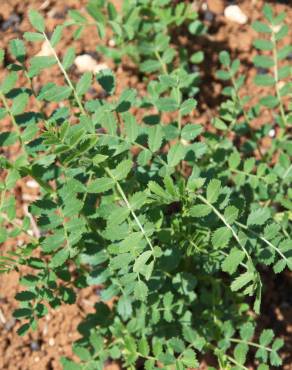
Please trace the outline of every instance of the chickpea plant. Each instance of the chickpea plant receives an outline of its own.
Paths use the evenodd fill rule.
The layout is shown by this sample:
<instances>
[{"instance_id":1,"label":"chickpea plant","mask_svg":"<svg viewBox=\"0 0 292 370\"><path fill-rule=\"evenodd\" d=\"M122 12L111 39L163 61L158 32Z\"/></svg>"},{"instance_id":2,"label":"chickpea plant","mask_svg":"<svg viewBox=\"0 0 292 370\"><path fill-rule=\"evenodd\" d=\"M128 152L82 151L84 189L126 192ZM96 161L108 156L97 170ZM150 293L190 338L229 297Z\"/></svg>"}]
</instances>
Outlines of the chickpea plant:
<instances>
[{"instance_id":1,"label":"chickpea plant","mask_svg":"<svg viewBox=\"0 0 292 370\"><path fill-rule=\"evenodd\" d=\"M72 25L72 21L57 27L50 37L47 33L43 17L33 9L28 14L35 31L23 34L26 42L48 42L53 56L28 58L24 41L16 39L9 43L9 53L16 61L7 66L7 74L0 86L1 120L9 116L13 129L1 132L0 141L4 153L0 157L3 180L1 184L0 212L1 242L23 236L25 244L0 257L0 269L2 273L28 266L31 272L20 277L23 290L16 295L19 305L13 316L23 322L17 333L22 335L37 328L37 322L52 308L65 304L74 304L79 290L89 286L101 286L100 298L93 314L89 314L77 327L82 337L72 347L79 359L78 363L68 358L60 358L64 370L101 370L108 359L119 361L126 369L179 369L196 368L205 353L212 353L217 359L219 369L247 369L252 362L260 370L282 364L279 352L284 343L268 327L259 334L255 318L260 316L262 295L264 291L261 275L266 269L277 274L286 269L292 269L291 230L292 207L291 198L291 115L287 101L291 92L291 66L287 63L291 45L277 47L288 32L284 22L285 14L275 16L270 6L264 6L265 23L256 22L253 27L264 35L253 43L260 53L254 60L255 66L267 69L267 74L255 76L255 84L269 88L254 105L248 104L249 97L241 95L244 77L238 73L240 63L223 50L219 57L223 67L217 74L226 84L223 93L226 97L212 123L213 131L193 122L190 114L196 107L196 100L187 94L194 78L183 65L174 68L170 59L168 68L144 68L154 62L150 59L137 61L145 72L152 73L146 96L139 96L135 89L126 89L117 97L115 75L110 69L95 75L84 73L77 82L71 79L69 71L76 55L72 46L60 58L58 48L64 27ZM17 218L14 189L18 181L27 176L35 180L40 186L40 198L30 204L29 210L40 231L40 237L30 235L30 217ZM109 3L107 12L96 13L90 1L89 11L102 25L110 23L119 40L123 41L119 26L120 17ZM63 86L49 81L37 92L33 82L43 70L57 64L64 79ZM147 14L171 14L170 1L149 2L142 0L134 14L151 9ZM137 34L138 30L125 27L134 55L141 56L141 38L147 37L147 24L140 20L146 35ZM262 109L271 109L274 121L255 129L251 122L261 116ZM105 92L103 98L90 100L86 97L94 79ZM261 139L267 136L272 128L279 131L267 151L261 147ZM13 160L5 155L5 148L18 145L17 157ZM48 116L44 107L51 103L63 103ZM28 84L17 87L20 76L26 78ZM152 38L156 41L160 30L158 24ZM34 110L28 111L28 101L34 102ZM74 23L78 23L78 14L73 12ZM106 304L110 300L114 301L111 308ZM6 57L1 49L1 62ZM166 125L166 118L173 120Z\"/></svg>"}]
</instances>

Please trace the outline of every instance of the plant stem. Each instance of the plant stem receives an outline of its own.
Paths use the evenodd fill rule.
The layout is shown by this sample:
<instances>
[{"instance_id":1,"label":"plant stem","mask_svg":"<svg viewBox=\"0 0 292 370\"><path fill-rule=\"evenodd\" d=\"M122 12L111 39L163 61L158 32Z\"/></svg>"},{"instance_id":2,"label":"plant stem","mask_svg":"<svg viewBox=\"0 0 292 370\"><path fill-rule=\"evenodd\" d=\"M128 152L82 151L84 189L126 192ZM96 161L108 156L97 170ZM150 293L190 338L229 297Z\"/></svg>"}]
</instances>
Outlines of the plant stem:
<instances>
[{"instance_id":1,"label":"plant stem","mask_svg":"<svg viewBox=\"0 0 292 370\"><path fill-rule=\"evenodd\" d=\"M243 343L248 345L251 346L262 349L266 350L270 352L272 352L272 349L268 347L263 346L259 344L252 342L239 339L233 338L228 339L232 342L237 343Z\"/></svg>"},{"instance_id":2,"label":"plant stem","mask_svg":"<svg viewBox=\"0 0 292 370\"><path fill-rule=\"evenodd\" d=\"M282 101L278 84L279 83L278 66L277 44L275 37L275 33L273 29L271 26L272 32L271 40L273 44L273 54L274 66L273 70L274 72L275 86L275 90L276 94L279 104L280 113L283 124L282 126L287 127L287 121Z\"/></svg>"},{"instance_id":3,"label":"plant stem","mask_svg":"<svg viewBox=\"0 0 292 370\"><path fill-rule=\"evenodd\" d=\"M237 242L241 248L244 252L248 259L252 264L253 265L252 259L251 258L245 247L244 247L236 233L232 227L226 220L222 214L204 197L202 195L196 194L196 197L202 201L204 203L210 207L213 211L221 220L225 225L231 232L234 238Z\"/></svg>"},{"instance_id":4,"label":"plant stem","mask_svg":"<svg viewBox=\"0 0 292 370\"><path fill-rule=\"evenodd\" d=\"M228 68L229 74L230 72L231 80L236 96L236 99L238 103L243 115L246 122L248 124L249 130L253 140L255 141L257 148L261 158L265 157L264 156L261 150L261 148L257 138L256 137L252 128L251 121L248 116L247 112L245 110L240 97L239 94L234 77L233 78L232 72L230 68Z\"/></svg>"},{"instance_id":5,"label":"plant stem","mask_svg":"<svg viewBox=\"0 0 292 370\"><path fill-rule=\"evenodd\" d=\"M16 131L17 131L18 137L19 142L23 150L24 150L23 145L23 141L21 136L21 132L20 129L10 108L4 94L0 91L0 99L1 99L6 110L9 115L13 125Z\"/></svg>"},{"instance_id":6,"label":"plant stem","mask_svg":"<svg viewBox=\"0 0 292 370\"><path fill-rule=\"evenodd\" d=\"M55 50L47 36L45 32L43 32L43 35L48 44L53 55L56 60L59 67L64 76L65 79L68 85L71 89L73 93L75 100L80 110L83 115L87 116L87 114L77 93L68 75L59 58Z\"/></svg>"},{"instance_id":7,"label":"plant stem","mask_svg":"<svg viewBox=\"0 0 292 370\"><path fill-rule=\"evenodd\" d=\"M161 65L162 70L164 74L168 74L168 72L167 65L165 64L160 56L159 52L157 51L155 51L155 55L157 59Z\"/></svg>"},{"instance_id":8,"label":"plant stem","mask_svg":"<svg viewBox=\"0 0 292 370\"><path fill-rule=\"evenodd\" d=\"M287 258L280 250L280 249L275 246L269 241L267 239L260 235L256 232L250 229L245 225L239 222L235 221L236 224L240 227L244 229L255 236L259 239L261 240L268 245L278 253L286 262L287 263L289 262Z\"/></svg>"},{"instance_id":9,"label":"plant stem","mask_svg":"<svg viewBox=\"0 0 292 370\"><path fill-rule=\"evenodd\" d=\"M141 231L147 242L152 251L153 252L154 252L154 248L142 225L134 211L125 194L118 181L117 181L112 173L108 167L106 168L105 169L106 173L113 179L116 185L118 191L122 197L127 207L130 211L136 223ZM153 254L154 260L155 258Z\"/></svg>"}]
</instances>

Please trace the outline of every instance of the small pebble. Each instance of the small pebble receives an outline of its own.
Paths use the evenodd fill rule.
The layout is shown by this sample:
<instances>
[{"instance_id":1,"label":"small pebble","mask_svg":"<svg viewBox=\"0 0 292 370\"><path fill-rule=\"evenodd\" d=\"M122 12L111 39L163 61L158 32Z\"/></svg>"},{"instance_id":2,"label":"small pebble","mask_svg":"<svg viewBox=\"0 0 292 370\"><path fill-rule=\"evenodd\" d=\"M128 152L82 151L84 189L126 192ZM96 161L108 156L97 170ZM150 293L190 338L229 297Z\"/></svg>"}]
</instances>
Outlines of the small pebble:
<instances>
[{"instance_id":1,"label":"small pebble","mask_svg":"<svg viewBox=\"0 0 292 370\"><path fill-rule=\"evenodd\" d=\"M246 24L248 20L248 18L243 12L238 5L228 5L224 10L224 16L229 20L239 24Z\"/></svg>"},{"instance_id":2,"label":"small pebble","mask_svg":"<svg viewBox=\"0 0 292 370\"><path fill-rule=\"evenodd\" d=\"M104 63L102 63L98 64L94 58L88 54L84 54L76 57L74 62L77 68L80 73L88 72L92 72L97 73L101 71L110 68Z\"/></svg>"},{"instance_id":3,"label":"small pebble","mask_svg":"<svg viewBox=\"0 0 292 370\"><path fill-rule=\"evenodd\" d=\"M97 288L95 291L95 294L98 296L100 296L102 289Z\"/></svg>"},{"instance_id":4,"label":"small pebble","mask_svg":"<svg viewBox=\"0 0 292 370\"><path fill-rule=\"evenodd\" d=\"M204 11L208 10L208 4L207 3L203 3L201 6L201 9Z\"/></svg>"},{"instance_id":5,"label":"small pebble","mask_svg":"<svg viewBox=\"0 0 292 370\"><path fill-rule=\"evenodd\" d=\"M260 67L257 67L256 69L258 74L263 75L268 73L268 69Z\"/></svg>"},{"instance_id":6,"label":"small pebble","mask_svg":"<svg viewBox=\"0 0 292 370\"><path fill-rule=\"evenodd\" d=\"M15 29L18 28L14 26L16 26L20 24L21 19L18 14L14 13L12 13L8 19L2 23L1 27L2 31L6 31L7 30L11 27L12 27L13 25Z\"/></svg>"},{"instance_id":7,"label":"small pebble","mask_svg":"<svg viewBox=\"0 0 292 370\"><path fill-rule=\"evenodd\" d=\"M16 321L13 317L12 319L8 320L5 324L4 326L5 330L10 331L15 325Z\"/></svg>"},{"instance_id":8,"label":"small pebble","mask_svg":"<svg viewBox=\"0 0 292 370\"><path fill-rule=\"evenodd\" d=\"M40 349L40 345L38 341L33 341L30 343L30 347L32 351L39 351Z\"/></svg>"},{"instance_id":9,"label":"small pebble","mask_svg":"<svg viewBox=\"0 0 292 370\"><path fill-rule=\"evenodd\" d=\"M39 10L44 10L50 6L50 0L45 0L41 5L39 8Z\"/></svg>"},{"instance_id":10,"label":"small pebble","mask_svg":"<svg viewBox=\"0 0 292 370\"><path fill-rule=\"evenodd\" d=\"M55 12L53 16L54 19L64 19L66 16L65 12Z\"/></svg>"},{"instance_id":11,"label":"small pebble","mask_svg":"<svg viewBox=\"0 0 292 370\"><path fill-rule=\"evenodd\" d=\"M109 46L111 47L115 47L116 45L115 40L111 39L110 39L108 43Z\"/></svg>"},{"instance_id":12,"label":"small pebble","mask_svg":"<svg viewBox=\"0 0 292 370\"><path fill-rule=\"evenodd\" d=\"M41 47L41 49L37 54L37 56L52 56L53 54L52 50L50 46L50 43L47 41L43 42L43 43Z\"/></svg>"},{"instance_id":13,"label":"small pebble","mask_svg":"<svg viewBox=\"0 0 292 370\"><path fill-rule=\"evenodd\" d=\"M54 338L50 338L48 342L48 343L50 346L54 346L55 342Z\"/></svg>"},{"instance_id":14,"label":"small pebble","mask_svg":"<svg viewBox=\"0 0 292 370\"><path fill-rule=\"evenodd\" d=\"M206 10L204 14L204 20L208 22L212 22L215 16L214 13L209 10Z\"/></svg>"},{"instance_id":15,"label":"small pebble","mask_svg":"<svg viewBox=\"0 0 292 370\"><path fill-rule=\"evenodd\" d=\"M195 73L198 72L200 71L198 70L200 70L198 66L193 64L192 66L191 64L191 71Z\"/></svg>"},{"instance_id":16,"label":"small pebble","mask_svg":"<svg viewBox=\"0 0 292 370\"><path fill-rule=\"evenodd\" d=\"M276 34L279 30L280 32L280 30L282 26L282 24L277 24L279 25L271 25L271 27Z\"/></svg>"},{"instance_id":17,"label":"small pebble","mask_svg":"<svg viewBox=\"0 0 292 370\"><path fill-rule=\"evenodd\" d=\"M28 180L26 183L26 185L30 188L38 189L39 188L39 184L34 180Z\"/></svg>"},{"instance_id":18,"label":"small pebble","mask_svg":"<svg viewBox=\"0 0 292 370\"><path fill-rule=\"evenodd\" d=\"M269 132L269 137L271 137L271 138L275 137L275 133L276 133L274 129L271 129Z\"/></svg>"}]
</instances>

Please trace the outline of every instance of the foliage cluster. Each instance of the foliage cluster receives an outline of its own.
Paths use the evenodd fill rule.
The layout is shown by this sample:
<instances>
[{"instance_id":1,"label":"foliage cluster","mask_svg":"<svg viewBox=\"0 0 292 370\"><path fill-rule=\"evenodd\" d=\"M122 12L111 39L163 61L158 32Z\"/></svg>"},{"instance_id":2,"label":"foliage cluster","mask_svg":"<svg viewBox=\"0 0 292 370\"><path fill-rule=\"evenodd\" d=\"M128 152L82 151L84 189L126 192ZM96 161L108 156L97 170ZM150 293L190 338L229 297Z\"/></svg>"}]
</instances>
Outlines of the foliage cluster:
<instances>
[{"instance_id":1,"label":"foliage cluster","mask_svg":"<svg viewBox=\"0 0 292 370\"><path fill-rule=\"evenodd\" d=\"M66 358L61 359L65 370L101 370L106 359L119 360L127 369L184 369L197 367L203 354L214 353L220 369L244 369L252 361L261 370L282 364L278 352L284 342L274 337L272 330L255 331L255 316L260 314L263 288L261 274L266 270L279 274L286 268L292 269L291 232L292 205L290 184L292 178L290 129L292 118L287 102L291 89L291 66L287 63L292 47L282 42L288 31L284 14L274 15L270 6L264 6L265 23L257 22L252 25L262 36L253 43L260 53L253 59L258 72L254 81L264 92L255 100L241 94L245 79L240 72L240 60L231 60L229 53L222 51L219 56L222 67L216 75L224 82L223 94L227 97L209 129L193 122L192 111L196 108L197 76L189 72L190 64L202 61L202 53L187 56L171 42L171 31L183 26L193 34L201 34L207 30L183 1L173 8L168 0L152 1L124 1L123 11L119 14L110 2L90 1L87 9L103 38L107 27L111 27L116 43L116 48L99 47L99 51L119 62L125 53L130 54L137 63L147 82L147 94L140 97L134 89L126 89L117 97L115 76L110 69L95 75L84 73L77 82L71 79L70 70L75 58L74 48L70 47L61 58L57 50L64 28L74 26L76 38L92 21L77 11L71 11L71 19L48 35L43 17L36 11L29 11L29 20L36 31L23 34L26 42L47 42L53 52L51 57L27 56L25 42L19 39L11 40L8 52L16 61L7 66L7 74L0 86L0 118L9 117L14 129L0 133L1 147L19 147L18 156L13 160L1 154L0 162L5 174L1 187L0 212L0 242L23 236L28 243L0 258L0 271L7 272L25 265L31 267L31 273L21 277L20 282L24 288L16 297L20 306L13 315L24 322L19 331L20 336L37 328L37 321L47 314L49 307L55 308L64 303L74 304L77 291L88 286L101 286L100 299L95 306L95 313L87 316L78 328L82 336L73 346L74 353L81 359L78 363ZM41 236L37 239L31 232L31 217L17 218L15 190L18 181L25 177L33 178L40 186L40 198L29 206L29 211L37 223ZM43 70L58 65L64 79L64 86L49 81L37 92L33 83ZM253 122L269 108L274 119L255 129ZM100 99L90 99L88 92L95 80L105 92ZM264 150L260 143L273 130L277 131L268 150ZM57 102L60 106L47 116L46 106ZM19 86L18 79L27 78L27 86ZM1 50L1 62L6 57ZM112 299L113 307L106 305ZM34 109L28 110L29 102Z\"/></svg>"}]
</instances>

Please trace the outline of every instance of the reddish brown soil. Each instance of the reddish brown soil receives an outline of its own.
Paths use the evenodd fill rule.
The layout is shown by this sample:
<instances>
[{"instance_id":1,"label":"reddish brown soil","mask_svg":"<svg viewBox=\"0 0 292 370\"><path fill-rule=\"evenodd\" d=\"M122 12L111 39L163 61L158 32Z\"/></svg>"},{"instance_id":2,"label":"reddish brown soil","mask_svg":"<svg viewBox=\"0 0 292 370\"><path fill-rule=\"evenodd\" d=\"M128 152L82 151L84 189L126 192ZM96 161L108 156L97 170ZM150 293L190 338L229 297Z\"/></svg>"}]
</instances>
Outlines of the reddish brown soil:
<instances>
[{"instance_id":1,"label":"reddish brown soil","mask_svg":"<svg viewBox=\"0 0 292 370\"><path fill-rule=\"evenodd\" d=\"M16 331L20 325L12 317L12 312L16 305L14 298L15 293L19 290L18 282L19 274L14 272L7 276L0 276L0 369L15 370L61 370L58 360L61 356L72 356L71 343L78 338L77 326L83 317L92 310L94 304L98 298L93 287L77 292L77 304L63 306L59 309L51 311L45 318L40 321L38 330L22 338L17 336ZM251 22L262 17L260 11L263 5L264 0L243 0L238 2L243 11L248 15L249 21L247 25L239 25L226 20L222 13L222 0L210 0L209 5L214 12L212 21L206 21L210 28L208 35L196 40L178 40L194 50L204 50L206 57L202 70L203 81L199 98L199 108L194 117L196 122L208 125L220 101L221 84L215 78L215 72L218 67L218 53L222 50L226 49L230 51L233 57L239 57L243 63L242 72L247 74L247 90L252 93L257 92L251 82L254 72L250 69L253 54L252 41L255 35L250 26ZM21 36L23 32L31 30L26 15L28 8L40 8L46 18L49 31L65 19L67 10L72 8L83 9L86 0L78 0L3 0L0 7L0 47L7 49L8 41L13 38ZM283 369L292 369L292 323L291 292L292 278L291 274L284 273L272 280L269 276L265 276L266 292L263 304L263 315L259 326L273 328L277 334L285 339L286 344L283 354L284 362ZM146 89L143 83L139 81L133 64L126 59L116 71L119 90L126 86L133 86L142 92ZM17 188L18 208L18 217L22 216L26 205L32 201L37 195L38 191L29 187L23 180ZM87 36L96 33L92 30L86 33L83 38L74 43L77 53L94 52L99 38ZM46 81L61 78L57 69L52 69L49 74L45 72L37 84L41 85ZM292 20L292 11L288 6L276 1L269 1L277 11L285 10L289 12ZM64 38L58 49L62 53L67 45L71 44L71 32L64 33ZM30 56L39 51L37 44L28 50ZM0 130L9 128L9 122L4 121L0 123ZM12 246L6 244L0 250L1 254ZM5 152L12 157L18 148ZM263 121L271 119L268 114L260 116ZM114 364L109 364L107 368L113 370L119 367ZM72 77L77 78L76 71L72 70ZM0 79L5 72L0 69ZM203 4L203 0L195 3ZM106 61L112 67L111 61ZM105 61L99 56L101 62ZM22 243L22 239L17 242Z\"/></svg>"}]
</instances>

